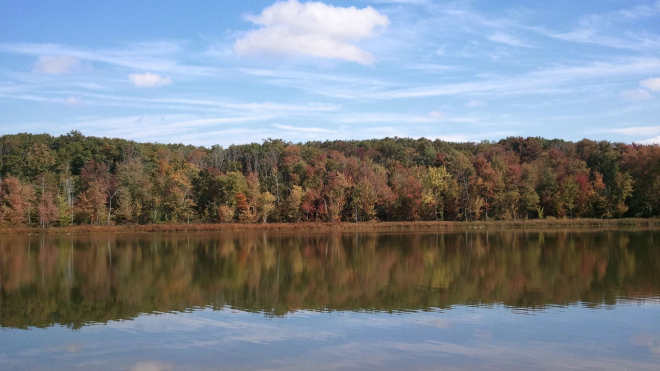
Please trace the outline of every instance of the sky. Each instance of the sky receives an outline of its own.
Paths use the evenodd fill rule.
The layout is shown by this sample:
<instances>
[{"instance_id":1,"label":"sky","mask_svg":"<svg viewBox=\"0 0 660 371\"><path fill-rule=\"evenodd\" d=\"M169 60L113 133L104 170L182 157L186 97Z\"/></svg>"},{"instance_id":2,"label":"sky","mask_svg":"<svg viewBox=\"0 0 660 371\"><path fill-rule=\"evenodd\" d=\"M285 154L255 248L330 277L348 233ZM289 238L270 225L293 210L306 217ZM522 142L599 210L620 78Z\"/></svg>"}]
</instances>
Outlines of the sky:
<instances>
[{"instance_id":1,"label":"sky","mask_svg":"<svg viewBox=\"0 0 660 371\"><path fill-rule=\"evenodd\" d=\"M571 140L588 139L643 143L660 143L660 1L611 0L441 1L422 0L280 1L176 1L157 0L58 1L0 0L0 133L49 133L57 136L77 129L86 135L117 137L144 142L172 142L207 146L250 143L273 137L295 142L335 139L368 139L392 136L478 142L513 136L538 136Z\"/></svg>"}]
</instances>

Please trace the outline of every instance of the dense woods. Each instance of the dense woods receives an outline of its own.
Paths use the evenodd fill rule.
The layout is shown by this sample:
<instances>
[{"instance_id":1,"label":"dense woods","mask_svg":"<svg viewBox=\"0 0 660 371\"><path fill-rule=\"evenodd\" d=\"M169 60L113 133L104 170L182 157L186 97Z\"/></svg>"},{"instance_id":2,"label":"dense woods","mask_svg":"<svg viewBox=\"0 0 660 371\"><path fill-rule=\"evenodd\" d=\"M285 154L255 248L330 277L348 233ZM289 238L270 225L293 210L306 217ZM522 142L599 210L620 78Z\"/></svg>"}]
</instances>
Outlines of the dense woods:
<instances>
[{"instance_id":1,"label":"dense woods","mask_svg":"<svg viewBox=\"0 0 660 371\"><path fill-rule=\"evenodd\" d=\"M260 144L202 147L173 144L141 143L120 139L87 137L76 131L58 137L28 134L4 135L0 142L0 221L6 226L38 225L44 227L77 224L111 225L161 223L237 222L250 223L318 221L337 222L443 220L510 220L514 219L654 217L660 215L660 146L584 141L577 142L513 137L494 142L454 143L428 139L389 138L376 140L293 143L269 139Z\"/></svg>"}]
</instances>

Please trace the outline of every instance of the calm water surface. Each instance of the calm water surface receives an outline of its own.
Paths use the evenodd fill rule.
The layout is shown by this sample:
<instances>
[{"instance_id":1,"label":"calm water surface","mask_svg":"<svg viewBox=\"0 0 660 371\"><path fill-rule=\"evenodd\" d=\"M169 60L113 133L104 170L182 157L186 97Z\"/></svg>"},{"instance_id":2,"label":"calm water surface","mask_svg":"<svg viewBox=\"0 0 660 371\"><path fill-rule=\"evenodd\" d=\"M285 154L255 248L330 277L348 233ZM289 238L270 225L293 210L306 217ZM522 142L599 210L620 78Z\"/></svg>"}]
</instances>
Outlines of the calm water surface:
<instances>
[{"instance_id":1,"label":"calm water surface","mask_svg":"<svg viewBox=\"0 0 660 371\"><path fill-rule=\"evenodd\" d=\"M367 233L277 234L271 232L0 237L0 370L121 370L144 371L189 370L336 370L571 369L660 370L660 231L474 231L470 232L386 234Z\"/></svg>"}]
</instances>

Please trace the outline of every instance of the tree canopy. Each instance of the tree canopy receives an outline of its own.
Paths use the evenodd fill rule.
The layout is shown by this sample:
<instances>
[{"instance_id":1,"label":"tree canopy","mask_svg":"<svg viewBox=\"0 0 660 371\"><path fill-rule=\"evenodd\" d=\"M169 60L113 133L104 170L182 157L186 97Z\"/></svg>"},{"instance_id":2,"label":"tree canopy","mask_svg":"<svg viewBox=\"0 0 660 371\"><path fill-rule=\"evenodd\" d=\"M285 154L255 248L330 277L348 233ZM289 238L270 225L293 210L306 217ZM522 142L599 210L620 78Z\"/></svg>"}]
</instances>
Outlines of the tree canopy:
<instances>
[{"instance_id":1,"label":"tree canopy","mask_svg":"<svg viewBox=\"0 0 660 371\"><path fill-rule=\"evenodd\" d=\"M75 131L61 136L27 134L3 135L0 140L0 223L9 226L27 225L60 226L72 224L117 224L239 222L250 223L320 221L486 220L490 219L655 217L660 215L660 150L659 145L644 145L585 140L574 142L536 138L511 137L495 142L453 143L436 140L403 138L295 143L272 139L245 145L201 147L179 144L141 143L122 139L89 137Z\"/></svg>"}]
</instances>

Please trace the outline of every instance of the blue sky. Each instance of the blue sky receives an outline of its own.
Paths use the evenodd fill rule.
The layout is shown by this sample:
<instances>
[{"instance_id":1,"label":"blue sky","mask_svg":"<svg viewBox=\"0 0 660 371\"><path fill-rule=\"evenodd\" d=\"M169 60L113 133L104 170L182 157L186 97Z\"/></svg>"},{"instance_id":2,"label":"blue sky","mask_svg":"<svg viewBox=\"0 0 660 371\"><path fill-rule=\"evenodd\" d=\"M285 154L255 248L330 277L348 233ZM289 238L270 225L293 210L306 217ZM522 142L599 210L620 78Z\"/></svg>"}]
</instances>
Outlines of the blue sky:
<instances>
[{"instance_id":1,"label":"blue sky","mask_svg":"<svg viewBox=\"0 0 660 371\"><path fill-rule=\"evenodd\" d=\"M497 140L509 136L538 136L576 140L585 138L648 143L660 141L660 1L609 0L495 1L363 0L311 2L287 1L62 1L57 2L0 0L0 131L4 134L23 132L61 134L77 129L88 135L119 137L143 141L176 142L203 145L258 142L269 137L293 141L380 138L388 136L426 137L457 141Z\"/></svg>"}]
</instances>

